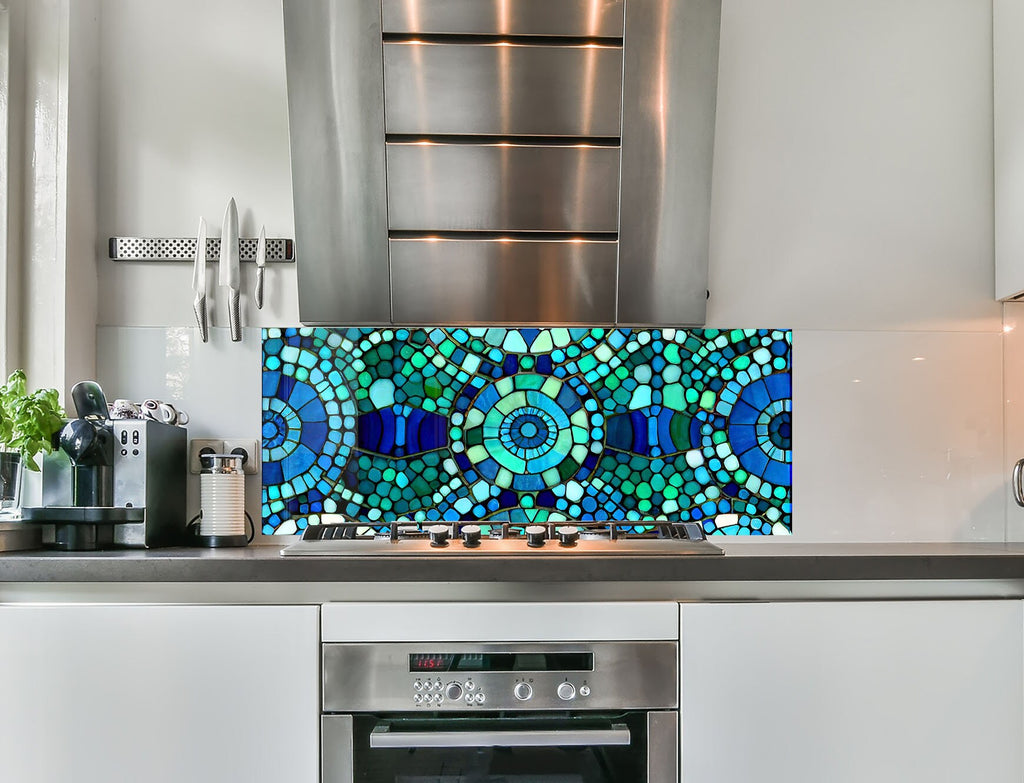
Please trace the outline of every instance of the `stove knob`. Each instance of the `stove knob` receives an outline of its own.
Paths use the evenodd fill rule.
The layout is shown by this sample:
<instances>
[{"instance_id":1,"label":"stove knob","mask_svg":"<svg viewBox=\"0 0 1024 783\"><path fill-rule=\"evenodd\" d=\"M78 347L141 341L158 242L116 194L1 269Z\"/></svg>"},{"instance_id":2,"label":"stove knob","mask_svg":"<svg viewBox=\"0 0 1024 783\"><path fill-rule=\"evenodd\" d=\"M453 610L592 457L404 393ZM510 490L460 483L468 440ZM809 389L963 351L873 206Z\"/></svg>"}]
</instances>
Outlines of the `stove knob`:
<instances>
[{"instance_id":1,"label":"stove knob","mask_svg":"<svg viewBox=\"0 0 1024 783\"><path fill-rule=\"evenodd\" d=\"M533 696L533 688L527 682L520 682L515 685L513 693L516 699L520 701L527 701Z\"/></svg>"},{"instance_id":2,"label":"stove knob","mask_svg":"<svg viewBox=\"0 0 1024 783\"><path fill-rule=\"evenodd\" d=\"M528 547L543 547L546 537L546 528L541 525L530 525L525 528L525 532L527 540Z\"/></svg>"},{"instance_id":3,"label":"stove knob","mask_svg":"<svg viewBox=\"0 0 1024 783\"><path fill-rule=\"evenodd\" d=\"M579 528L575 526L570 525L568 526L561 526L556 529L560 544L562 546L568 547L575 546L579 538Z\"/></svg>"},{"instance_id":4,"label":"stove knob","mask_svg":"<svg viewBox=\"0 0 1024 783\"><path fill-rule=\"evenodd\" d=\"M457 701L462 697L463 691L462 686L457 682L452 682L447 684L445 691L446 698L451 701Z\"/></svg>"},{"instance_id":5,"label":"stove knob","mask_svg":"<svg viewBox=\"0 0 1024 783\"><path fill-rule=\"evenodd\" d=\"M445 525L437 524L429 527L428 532L430 539L430 545L433 547L444 547L448 545L449 527Z\"/></svg>"},{"instance_id":6,"label":"stove knob","mask_svg":"<svg viewBox=\"0 0 1024 783\"><path fill-rule=\"evenodd\" d=\"M473 548L480 545L481 535L481 528L477 525L466 525L461 527L461 533L463 540L464 546L468 548Z\"/></svg>"},{"instance_id":7,"label":"stove knob","mask_svg":"<svg viewBox=\"0 0 1024 783\"><path fill-rule=\"evenodd\" d=\"M568 682L562 682L557 687L556 691L558 698L564 701L570 701L574 699L576 694L576 690L572 683Z\"/></svg>"}]
</instances>

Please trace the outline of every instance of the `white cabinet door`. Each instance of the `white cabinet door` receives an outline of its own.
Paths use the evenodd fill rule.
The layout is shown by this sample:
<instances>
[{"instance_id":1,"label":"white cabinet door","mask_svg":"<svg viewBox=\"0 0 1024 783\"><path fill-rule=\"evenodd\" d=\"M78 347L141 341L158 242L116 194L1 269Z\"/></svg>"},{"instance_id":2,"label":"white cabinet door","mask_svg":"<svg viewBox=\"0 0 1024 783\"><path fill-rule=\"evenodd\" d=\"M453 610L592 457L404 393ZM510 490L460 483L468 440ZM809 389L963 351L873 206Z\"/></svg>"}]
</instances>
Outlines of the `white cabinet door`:
<instances>
[{"instance_id":1,"label":"white cabinet door","mask_svg":"<svg viewBox=\"0 0 1024 783\"><path fill-rule=\"evenodd\" d=\"M995 269L995 294L998 299L1014 297L1024 292L1024 222L1020 219L1024 206L1024 45L1024 4L1017 0L993 0L994 193Z\"/></svg>"},{"instance_id":2,"label":"white cabinet door","mask_svg":"<svg viewBox=\"0 0 1024 783\"><path fill-rule=\"evenodd\" d=\"M314 783L319 779L318 607L270 606L64 605L66 606L0 606L0 780L22 783L236 783Z\"/></svg>"},{"instance_id":3,"label":"white cabinet door","mask_svg":"<svg viewBox=\"0 0 1024 783\"><path fill-rule=\"evenodd\" d=\"M1022 742L1024 738L1024 616L1021 601L880 602L683 605L681 609L681 668L682 783L1019 783L1024 777Z\"/></svg>"}]
</instances>

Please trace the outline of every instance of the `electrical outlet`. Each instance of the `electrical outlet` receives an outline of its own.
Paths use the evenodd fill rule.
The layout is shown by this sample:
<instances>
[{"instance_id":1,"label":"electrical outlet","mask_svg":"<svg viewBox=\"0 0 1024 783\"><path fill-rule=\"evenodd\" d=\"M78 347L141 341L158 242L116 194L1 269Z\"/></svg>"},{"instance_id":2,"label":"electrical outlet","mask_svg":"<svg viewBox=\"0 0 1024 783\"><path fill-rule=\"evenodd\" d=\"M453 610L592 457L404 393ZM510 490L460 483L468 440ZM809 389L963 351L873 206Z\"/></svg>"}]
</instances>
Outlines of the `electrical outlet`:
<instances>
[{"instance_id":1,"label":"electrical outlet","mask_svg":"<svg viewBox=\"0 0 1024 783\"><path fill-rule=\"evenodd\" d=\"M225 443L223 440L213 439L202 439L196 438L189 441L189 472L193 474L199 474L201 471L200 455L204 453L224 453Z\"/></svg>"},{"instance_id":2,"label":"electrical outlet","mask_svg":"<svg viewBox=\"0 0 1024 783\"><path fill-rule=\"evenodd\" d=\"M240 454L243 458L243 470L245 474L255 474L259 472L260 468L260 443L259 439L226 438L223 442L224 453L229 454Z\"/></svg>"}]
</instances>

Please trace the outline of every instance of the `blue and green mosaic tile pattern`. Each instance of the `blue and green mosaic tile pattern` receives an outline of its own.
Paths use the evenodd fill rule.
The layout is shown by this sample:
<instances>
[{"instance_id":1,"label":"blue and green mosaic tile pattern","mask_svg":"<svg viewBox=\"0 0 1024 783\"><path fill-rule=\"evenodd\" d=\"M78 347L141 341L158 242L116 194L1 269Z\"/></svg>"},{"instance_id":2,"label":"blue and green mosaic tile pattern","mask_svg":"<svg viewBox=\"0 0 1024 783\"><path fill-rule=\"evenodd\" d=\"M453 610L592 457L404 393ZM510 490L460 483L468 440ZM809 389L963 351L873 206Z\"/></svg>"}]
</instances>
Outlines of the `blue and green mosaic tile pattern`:
<instances>
[{"instance_id":1,"label":"blue and green mosaic tile pattern","mask_svg":"<svg viewBox=\"0 0 1024 783\"><path fill-rule=\"evenodd\" d=\"M519 523L559 520L700 520L708 534L781 534L791 532L791 335L790 331L554 328L303 328L263 330L263 532L292 534L318 522L321 514L344 513L374 524L398 520L474 520Z\"/></svg>"}]
</instances>

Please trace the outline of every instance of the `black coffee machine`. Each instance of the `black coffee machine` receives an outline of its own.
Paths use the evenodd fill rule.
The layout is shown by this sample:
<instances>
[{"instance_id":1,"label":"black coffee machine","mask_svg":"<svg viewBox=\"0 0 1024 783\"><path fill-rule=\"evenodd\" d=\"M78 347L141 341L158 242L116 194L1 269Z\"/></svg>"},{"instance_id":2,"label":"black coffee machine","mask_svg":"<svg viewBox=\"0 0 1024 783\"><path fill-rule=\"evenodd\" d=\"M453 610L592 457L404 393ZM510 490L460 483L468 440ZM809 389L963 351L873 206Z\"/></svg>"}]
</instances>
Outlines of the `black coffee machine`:
<instances>
[{"instance_id":1,"label":"black coffee machine","mask_svg":"<svg viewBox=\"0 0 1024 783\"><path fill-rule=\"evenodd\" d=\"M59 448L44 459L42 482L43 507L21 509L24 520L43 524L43 542L63 550L90 550L114 546L147 547L181 544L186 517L187 432L181 427L143 419L111 420L103 391L96 382L82 381L72 388L72 398L78 418L69 420L59 434Z\"/></svg>"}]
</instances>

